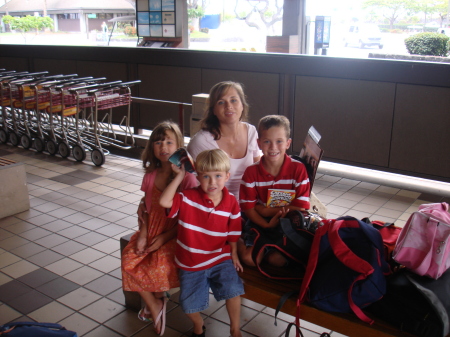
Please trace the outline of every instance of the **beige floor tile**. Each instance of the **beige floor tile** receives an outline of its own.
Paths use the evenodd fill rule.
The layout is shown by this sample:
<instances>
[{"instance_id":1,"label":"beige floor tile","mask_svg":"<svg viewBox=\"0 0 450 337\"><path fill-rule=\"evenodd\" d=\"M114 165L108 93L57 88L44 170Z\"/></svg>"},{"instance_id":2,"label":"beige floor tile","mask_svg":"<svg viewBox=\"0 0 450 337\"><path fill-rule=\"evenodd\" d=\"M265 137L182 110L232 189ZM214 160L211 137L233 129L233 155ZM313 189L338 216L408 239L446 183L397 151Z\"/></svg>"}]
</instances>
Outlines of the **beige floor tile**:
<instances>
[{"instance_id":1,"label":"beige floor tile","mask_svg":"<svg viewBox=\"0 0 450 337\"><path fill-rule=\"evenodd\" d=\"M6 227L6 229L7 231L15 234L19 234L30 230L34 228L36 228L36 226L25 221L20 220L20 221L10 226ZM1 235L0 238L4 239L3 238Z\"/></svg>"},{"instance_id":2,"label":"beige floor tile","mask_svg":"<svg viewBox=\"0 0 450 337\"><path fill-rule=\"evenodd\" d=\"M401 189L385 186L379 186L376 190L380 192L391 194L397 194L400 190Z\"/></svg>"},{"instance_id":3,"label":"beige floor tile","mask_svg":"<svg viewBox=\"0 0 450 337\"><path fill-rule=\"evenodd\" d=\"M101 296L91 291L84 288L79 288L57 299L58 301L71 308L77 311L99 300Z\"/></svg>"},{"instance_id":4,"label":"beige floor tile","mask_svg":"<svg viewBox=\"0 0 450 337\"><path fill-rule=\"evenodd\" d=\"M394 210L382 207L382 208L379 209L373 214L377 215L381 215L387 217L396 219L400 217L403 213L399 211Z\"/></svg>"},{"instance_id":5,"label":"beige floor tile","mask_svg":"<svg viewBox=\"0 0 450 337\"><path fill-rule=\"evenodd\" d=\"M38 244L47 248L51 248L63 243L69 240L69 239L63 236L56 234L52 234L35 241Z\"/></svg>"},{"instance_id":6,"label":"beige floor tile","mask_svg":"<svg viewBox=\"0 0 450 337\"><path fill-rule=\"evenodd\" d=\"M57 322L65 318L74 313L74 311L66 306L54 301L27 315L38 322Z\"/></svg>"},{"instance_id":7,"label":"beige floor tile","mask_svg":"<svg viewBox=\"0 0 450 337\"><path fill-rule=\"evenodd\" d=\"M15 279L20 277L33 271L40 268L36 265L24 260L22 260L3 268L2 267L2 272Z\"/></svg>"},{"instance_id":8,"label":"beige floor tile","mask_svg":"<svg viewBox=\"0 0 450 337\"><path fill-rule=\"evenodd\" d=\"M2 325L10 322L22 316L23 315L12 308L5 304L0 304L0 325Z\"/></svg>"},{"instance_id":9,"label":"beige floor tile","mask_svg":"<svg viewBox=\"0 0 450 337\"><path fill-rule=\"evenodd\" d=\"M108 255L95 261L91 263L90 264L91 267L99 270L105 273L107 273L115 269L119 268L121 264L120 259Z\"/></svg>"},{"instance_id":10,"label":"beige floor tile","mask_svg":"<svg viewBox=\"0 0 450 337\"><path fill-rule=\"evenodd\" d=\"M370 214L374 213L381 207L377 206L363 203L359 203L353 207L352 210L358 210L356 211L366 212Z\"/></svg>"},{"instance_id":11,"label":"beige floor tile","mask_svg":"<svg viewBox=\"0 0 450 337\"><path fill-rule=\"evenodd\" d=\"M105 274L95 269L88 266L84 266L76 270L65 275L63 276L67 279L80 285L84 285L104 275Z\"/></svg>"},{"instance_id":12,"label":"beige floor tile","mask_svg":"<svg viewBox=\"0 0 450 337\"><path fill-rule=\"evenodd\" d=\"M78 313L75 313L70 316L58 322L60 324L67 328L65 329L71 330L77 332L78 336L82 336L86 333L96 328L99 324L96 322Z\"/></svg>"},{"instance_id":13,"label":"beige floor tile","mask_svg":"<svg viewBox=\"0 0 450 337\"><path fill-rule=\"evenodd\" d=\"M82 264L69 258L64 258L51 264L46 266L45 268L61 276L62 276L71 272L78 269L83 266Z\"/></svg>"},{"instance_id":14,"label":"beige floor tile","mask_svg":"<svg viewBox=\"0 0 450 337\"><path fill-rule=\"evenodd\" d=\"M89 332L82 337L122 337L122 335L118 334L115 332L103 326L100 326L95 329Z\"/></svg>"},{"instance_id":15,"label":"beige floor tile","mask_svg":"<svg viewBox=\"0 0 450 337\"><path fill-rule=\"evenodd\" d=\"M90 248L88 248L83 250L72 255L71 254L71 259L75 260L79 262L87 265L88 264L105 256L105 253L100 252L97 250Z\"/></svg>"},{"instance_id":16,"label":"beige floor tile","mask_svg":"<svg viewBox=\"0 0 450 337\"><path fill-rule=\"evenodd\" d=\"M122 190L116 189L114 189L108 192L102 193L106 196L108 196L112 198L119 198L128 194L128 192Z\"/></svg>"},{"instance_id":17,"label":"beige floor tile","mask_svg":"<svg viewBox=\"0 0 450 337\"><path fill-rule=\"evenodd\" d=\"M39 227L37 227L35 228L25 232L20 233L20 236L31 241L35 241L41 238L49 235L53 233Z\"/></svg>"},{"instance_id":18,"label":"beige floor tile","mask_svg":"<svg viewBox=\"0 0 450 337\"><path fill-rule=\"evenodd\" d=\"M147 325L150 325L141 321L137 318L137 313L130 310L126 310L109 320L104 323L104 325L117 332L122 334L126 336L130 336L137 332Z\"/></svg>"},{"instance_id":19,"label":"beige floor tile","mask_svg":"<svg viewBox=\"0 0 450 337\"><path fill-rule=\"evenodd\" d=\"M397 194L397 195L402 196L404 196L416 199L417 198L419 197L421 193L419 192L412 191L406 190L400 190Z\"/></svg>"},{"instance_id":20,"label":"beige floor tile","mask_svg":"<svg viewBox=\"0 0 450 337\"><path fill-rule=\"evenodd\" d=\"M105 298L103 298L87 306L79 312L83 314L100 323L103 323L108 320L112 318L125 310L125 307L117 303Z\"/></svg>"},{"instance_id":21,"label":"beige floor tile","mask_svg":"<svg viewBox=\"0 0 450 337\"><path fill-rule=\"evenodd\" d=\"M12 254L9 252L6 251L0 254L0 269L18 262L22 260L19 256Z\"/></svg>"},{"instance_id":22,"label":"beige floor tile","mask_svg":"<svg viewBox=\"0 0 450 337\"><path fill-rule=\"evenodd\" d=\"M252 319L249 323L242 327L242 330L259 336L279 336L285 331L288 324L280 319L278 322L276 327L273 323L273 317L264 313L259 313L256 317Z\"/></svg>"},{"instance_id":23,"label":"beige floor tile","mask_svg":"<svg viewBox=\"0 0 450 337\"><path fill-rule=\"evenodd\" d=\"M346 199L340 198L336 198L329 204L339 206L347 208L351 208L355 206L357 203L357 201L354 201Z\"/></svg>"},{"instance_id":24,"label":"beige floor tile","mask_svg":"<svg viewBox=\"0 0 450 337\"><path fill-rule=\"evenodd\" d=\"M0 272L0 286L8 282L13 280L14 279L5 274Z\"/></svg>"},{"instance_id":25,"label":"beige floor tile","mask_svg":"<svg viewBox=\"0 0 450 337\"><path fill-rule=\"evenodd\" d=\"M86 182L79 184L77 184L76 187L86 190L92 191L96 192L94 191L102 185L95 183L88 181L90 182Z\"/></svg>"},{"instance_id":26,"label":"beige floor tile","mask_svg":"<svg viewBox=\"0 0 450 337\"><path fill-rule=\"evenodd\" d=\"M115 181L115 179L107 177L101 177L97 178L90 181L98 184L100 184L105 185L110 182Z\"/></svg>"},{"instance_id":27,"label":"beige floor tile","mask_svg":"<svg viewBox=\"0 0 450 337\"><path fill-rule=\"evenodd\" d=\"M119 240L115 239L107 239L91 247L107 254L109 254L115 251L120 248L120 244Z\"/></svg>"}]
</instances>

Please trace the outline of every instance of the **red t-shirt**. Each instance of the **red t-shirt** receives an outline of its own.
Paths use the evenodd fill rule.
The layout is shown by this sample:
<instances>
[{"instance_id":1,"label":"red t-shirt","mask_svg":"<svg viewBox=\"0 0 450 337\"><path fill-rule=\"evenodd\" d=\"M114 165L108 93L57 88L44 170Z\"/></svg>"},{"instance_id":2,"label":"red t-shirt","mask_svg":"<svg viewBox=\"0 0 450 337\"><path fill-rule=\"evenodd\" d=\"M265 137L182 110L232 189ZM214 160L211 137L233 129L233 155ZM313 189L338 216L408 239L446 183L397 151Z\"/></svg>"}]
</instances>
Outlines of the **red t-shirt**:
<instances>
[{"instance_id":1,"label":"red t-shirt","mask_svg":"<svg viewBox=\"0 0 450 337\"><path fill-rule=\"evenodd\" d=\"M237 242L241 234L241 222L240 209L236 198L224 187L222 200L216 207L206 194L200 187L185 190L176 194L173 201L173 204L168 216L172 218L178 216L178 223L177 246L175 256L175 260L179 268L189 271L195 271L207 269L226 260L231 259L231 249L228 242Z\"/></svg>"},{"instance_id":2,"label":"red t-shirt","mask_svg":"<svg viewBox=\"0 0 450 337\"><path fill-rule=\"evenodd\" d=\"M295 196L290 205L306 209L310 208L309 198L310 192L310 185L307 171L303 163L293 159L285 154L285 159L278 175L275 177L270 174L264 169L263 165L264 155L260 161L248 167L244 173L240 188L240 206L243 211L254 208L256 204L261 204L266 205L268 197L268 189L280 189L295 190Z\"/></svg>"}]
</instances>

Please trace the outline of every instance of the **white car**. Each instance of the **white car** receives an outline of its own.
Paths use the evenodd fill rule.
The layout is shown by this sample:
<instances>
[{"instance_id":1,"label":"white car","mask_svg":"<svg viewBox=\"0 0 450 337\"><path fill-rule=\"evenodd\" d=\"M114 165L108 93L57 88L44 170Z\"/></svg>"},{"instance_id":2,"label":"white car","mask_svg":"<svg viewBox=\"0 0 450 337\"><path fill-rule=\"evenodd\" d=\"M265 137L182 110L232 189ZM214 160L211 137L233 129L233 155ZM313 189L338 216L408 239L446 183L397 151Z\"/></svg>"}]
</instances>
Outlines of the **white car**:
<instances>
[{"instance_id":1,"label":"white car","mask_svg":"<svg viewBox=\"0 0 450 337\"><path fill-rule=\"evenodd\" d=\"M350 45L359 46L359 48L364 48L367 46L377 46L379 49L383 49L383 44L380 30L378 26L374 24L355 24L350 26L344 38L344 43L346 47Z\"/></svg>"},{"instance_id":2,"label":"white car","mask_svg":"<svg viewBox=\"0 0 450 337\"><path fill-rule=\"evenodd\" d=\"M438 28L437 31L439 33L445 34L446 35L450 37L450 28L446 27L448 28L443 27L442 28Z\"/></svg>"}]
</instances>

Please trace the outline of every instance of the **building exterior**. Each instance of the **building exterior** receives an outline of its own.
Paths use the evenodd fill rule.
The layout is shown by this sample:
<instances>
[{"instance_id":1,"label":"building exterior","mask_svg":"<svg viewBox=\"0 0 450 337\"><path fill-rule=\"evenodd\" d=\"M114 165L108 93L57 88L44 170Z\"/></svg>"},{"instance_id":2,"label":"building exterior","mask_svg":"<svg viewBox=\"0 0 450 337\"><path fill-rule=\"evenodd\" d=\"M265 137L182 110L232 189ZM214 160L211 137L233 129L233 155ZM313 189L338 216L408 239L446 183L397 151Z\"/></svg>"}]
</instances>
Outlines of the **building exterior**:
<instances>
[{"instance_id":1,"label":"building exterior","mask_svg":"<svg viewBox=\"0 0 450 337\"><path fill-rule=\"evenodd\" d=\"M116 17L124 16L135 15L134 1L122 0L37 0L30 1L24 0L11 0L0 7L0 17L5 15L20 16L18 17L29 15L50 16L54 21L55 25L54 30L68 32L89 32L93 30L101 30L102 23Z\"/></svg>"}]
</instances>

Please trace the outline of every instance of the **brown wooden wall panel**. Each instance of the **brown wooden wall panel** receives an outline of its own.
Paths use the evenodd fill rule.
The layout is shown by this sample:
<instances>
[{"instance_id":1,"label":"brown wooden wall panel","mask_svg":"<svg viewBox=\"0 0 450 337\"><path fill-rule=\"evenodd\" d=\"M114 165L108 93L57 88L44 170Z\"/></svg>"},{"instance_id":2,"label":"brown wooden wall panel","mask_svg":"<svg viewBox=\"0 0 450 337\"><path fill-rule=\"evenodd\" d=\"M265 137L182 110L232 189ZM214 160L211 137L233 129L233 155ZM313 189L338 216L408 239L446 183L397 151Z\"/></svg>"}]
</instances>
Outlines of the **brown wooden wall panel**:
<instances>
[{"instance_id":1,"label":"brown wooden wall panel","mask_svg":"<svg viewBox=\"0 0 450 337\"><path fill-rule=\"evenodd\" d=\"M0 55L0 68L3 68L7 70L14 70L18 72L23 71L30 71L28 64L28 59L25 57L1 57Z\"/></svg>"},{"instance_id":2,"label":"brown wooden wall panel","mask_svg":"<svg viewBox=\"0 0 450 337\"><path fill-rule=\"evenodd\" d=\"M193 94L201 92L201 69L184 67L176 67L152 65L138 64L138 74L139 78L142 82L139 86L139 93L140 97L178 102L191 103ZM147 126L153 126L162 120L171 119L178 122L178 106L163 106L141 105L140 110L140 119L143 124ZM189 130L189 120L191 112L190 108L186 107L184 120L185 126L185 130Z\"/></svg>"},{"instance_id":3,"label":"brown wooden wall panel","mask_svg":"<svg viewBox=\"0 0 450 337\"><path fill-rule=\"evenodd\" d=\"M63 74L77 74L77 62L73 60L60 60L56 61L51 59L36 58L33 62L35 71L49 71L50 75Z\"/></svg>"},{"instance_id":4,"label":"brown wooden wall panel","mask_svg":"<svg viewBox=\"0 0 450 337\"><path fill-rule=\"evenodd\" d=\"M390 166L396 169L438 176L450 176L450 88L445 88L398 84L397 89L391 153L390 158Z\"/></svg>"},{"instance_id":5,"label":"brown wooden wall panel","mask_svg":"<svg viewBox=\"0 0 450 337\"><path fill-rule=\"evenodd\" d=\"M209 93L210 88L215 84L221 81L229 80L238 82L243 84L245 93L247 97L250 106L249 115L249 120L252 124L257 125L261 117L270 114L279 114L279 87L280 83L278 74L250 72L216 70L206 69L202 71L202 93Z\"/></svg>"},{"instance_id":6,"label":"brown wooden wall panel","mask_svg":"<svg viewBox=\"0 0 450 337\"><path fill-rule=\"evenodd\" d=\"M312 124L321 133L322 139L320 143L324 151L324 157L356 163L361 163L385 167L389 165L389 152L395 93L395 85L391 83L297 76L296 85L294 127L295 132L293 140L295 152L299 152L308 129Z\"/></svg>"}]
</instances>

